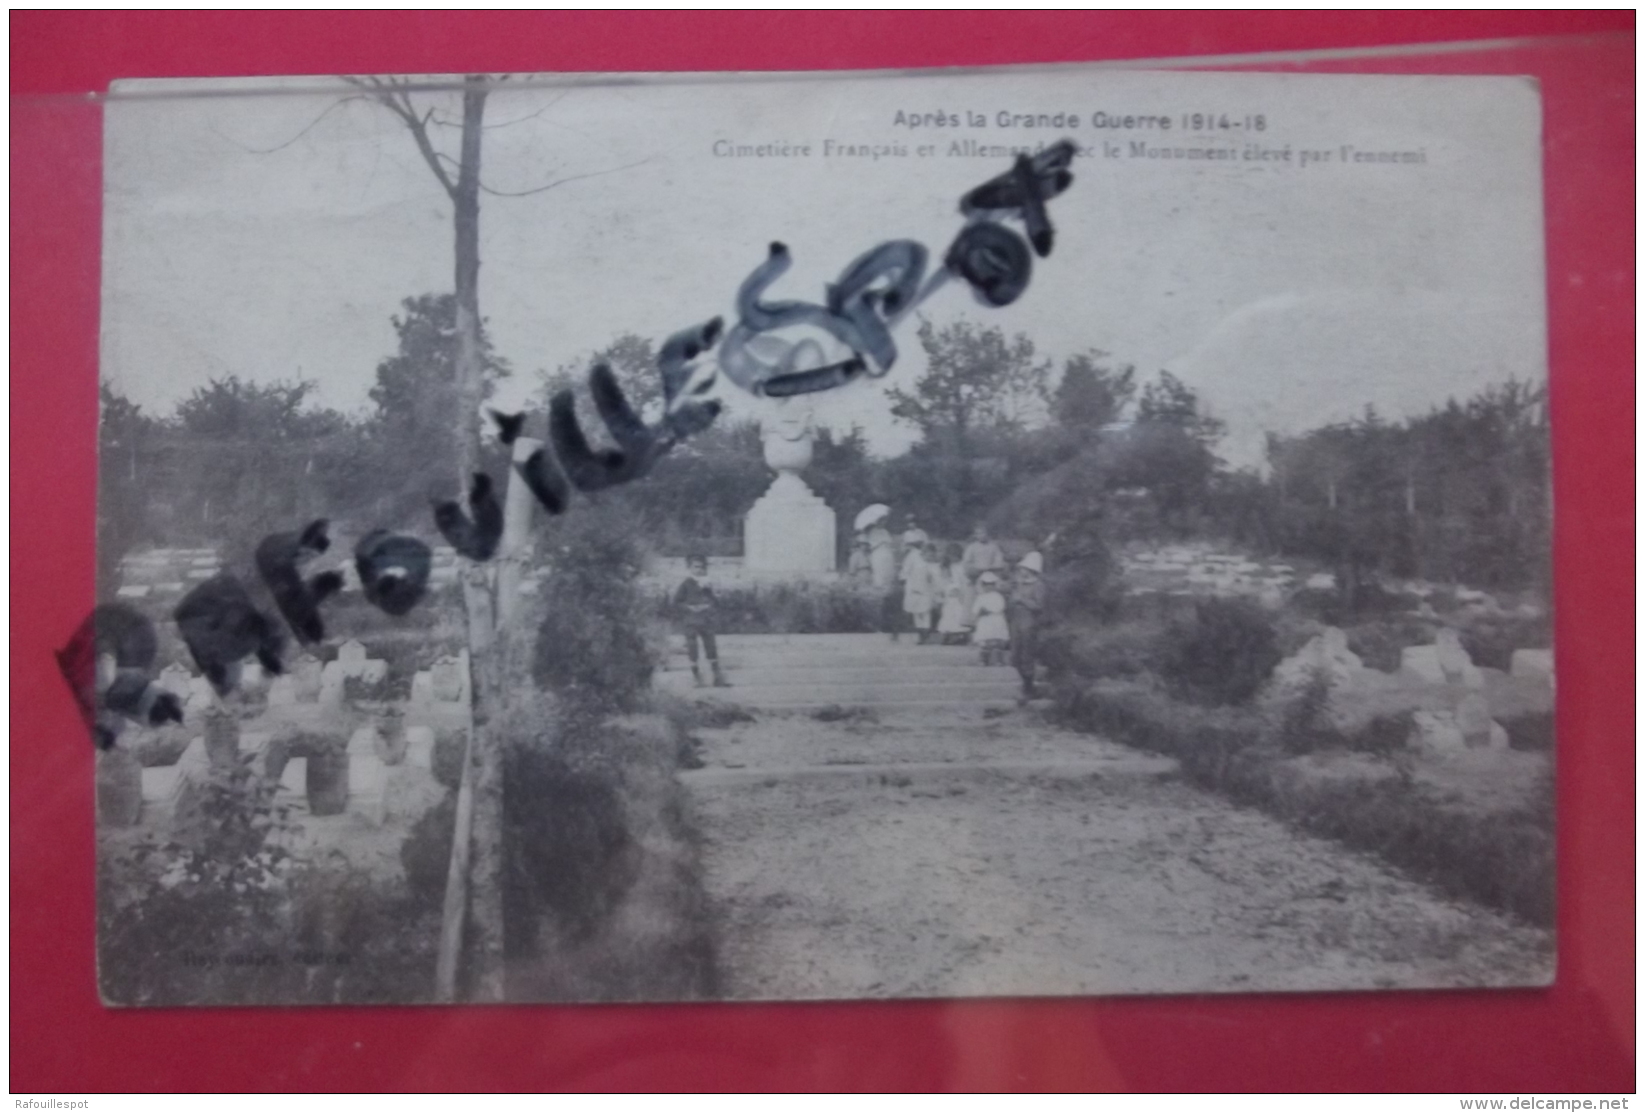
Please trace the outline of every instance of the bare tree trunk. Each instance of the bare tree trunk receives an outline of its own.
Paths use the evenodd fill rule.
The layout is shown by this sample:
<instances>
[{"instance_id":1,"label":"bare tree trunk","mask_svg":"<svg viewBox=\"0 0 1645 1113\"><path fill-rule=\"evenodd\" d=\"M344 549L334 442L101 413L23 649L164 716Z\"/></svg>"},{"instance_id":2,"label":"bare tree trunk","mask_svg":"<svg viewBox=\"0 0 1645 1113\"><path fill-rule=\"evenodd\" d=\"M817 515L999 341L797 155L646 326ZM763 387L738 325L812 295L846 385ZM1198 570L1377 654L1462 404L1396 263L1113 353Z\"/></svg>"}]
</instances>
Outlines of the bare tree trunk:
<instances>
[{"instance_id":1,"label":"bare tree trunk","mask_svg":"<svg viewBox=\"0 0 1645 1113\"><path fill-rule=\"evenodd\" d=\"M471 792L472 812L468 869L468 967L471 1001L503 1000L502 819L502 744L489 725L499 690L500 656L495 641L494 568L476 564L465 571L464 590L470 641L470 685L473 719L464 788ZM482 123L487 89L485 78L471 74L465 81L459 169L453 188L458 399L459 490L465 490L480 461L479 411L484 398L483 363L478 296L479 266L479 190Z\"/></svg>"},{"instance_id":2,"label":"bare tree trunk","mask_svg":"<svg viewBox=\"0 0 1645 1113\"><path fill-rule=\"evenodd\" d=\"M515 565L500 576L494 564L468 563L461 574L469 641L469 687L473 723L460 788L436 971L436 999L449 1002L457 999L460 961L465 954L469 1000L504 1000L503 843L503 745L490 723L503 690L504 650L498 634L521 577L531 506L515 475L509 475L504 561ZM469 74L464 80L460 150L454 178L450 172L451 160L436 150L428 130L433 111L418 114L405 83L391 78L350 79L405 123L427 165L454 204L457 410L457 490L466 491L481 462L481 407L485 398L484 363L478 293L482 123L490 78ZM527 513L517 513L523 497Z\"/></svg>"}]
</instances>

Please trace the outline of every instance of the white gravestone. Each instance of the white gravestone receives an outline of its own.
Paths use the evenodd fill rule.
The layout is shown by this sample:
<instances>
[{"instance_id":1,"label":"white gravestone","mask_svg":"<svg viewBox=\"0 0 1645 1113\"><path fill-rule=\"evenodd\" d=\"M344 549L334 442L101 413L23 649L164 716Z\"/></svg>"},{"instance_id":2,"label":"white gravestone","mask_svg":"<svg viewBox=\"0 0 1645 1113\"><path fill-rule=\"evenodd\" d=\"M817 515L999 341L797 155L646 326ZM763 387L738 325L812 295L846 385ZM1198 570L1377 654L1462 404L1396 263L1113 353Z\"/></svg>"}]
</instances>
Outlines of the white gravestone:
<instances>
[{"instance_id":1,"label":"white gravestone","mask_svg":"<svg viewBox=\"0 0 1645 1113\"><path fill-rule=\"evenodd\" d=\"M280 791L306 797L307 789L306 764L308 758L301 756L289 758L286 763L280 779Z\"/></svg>"},{"instance_id":2,"label":"white gravestone","mask_svg":"<svg viewBox=\"0 0 1645 1113\"><path fill-rule=\"evenodd\" d=\"M1401 671L1429 683L1436 684L1444 684L1446 680L1444 672L1440 664L1437 649L1434 645L1404 647L1401 651Z\"/></svg>"},{"instance_id":3,"label":"white gravestone","mask_svg":"<svg viewBox=\"0 0 1645 1113\"><path fill-rule=\"evenodd\" d=\"M295 704L297 695L296 683L293 677L286 675L275 678L269 685L267 701L270 708L288 707Z\"/></svg>"},{"instance_id":4,"label":"white gravestone","mask_svg":"<svg viewBox=\"0 0 1645 1113\"><path fill-rule=\"evenodd\" d=\"M1413 716L1417 743L1424 748L1436 752L1454 752L1466 749L1466 743L1453 715L1448 712L1416 711Z\"/></svg>"},{"instance_id":5,"label":"white gravestone","mask_svg":"<svg viewBox=\"0 0 1645 1113\"><path fill-rule=\"evenodd\" d=\"M322 681L322 663L317 659L306 654L295 660L291 673L294 680L297 699L302 702L315 702L319 698Z\"/></svg>"},{"instance_id":6,"label":"white gravestone","mask_svg":"<svg viewBox=\"0 0 1645 1113\"><path fill-rule=\"evenodd\" d=\"M1455 719L1465 745L1471 749L1507 749L1509 745L1506 729L1492 719L1486 702L1481 695L1475 693L1467 696L1458 704Z\"/></svg>"},{"instance_id":7,"label":"white gravestone","mask_svg":"<svg viewBox=\"0 0 1645 1113\"><path fill-rule=\"evenodd\" d=\"M344 684L345 676L339 661L334 661L325 665L322 670L319 694L319 702L324 707L334 709L340 708L344 701Z\"/></svg>"},{"instance_id":8,"label":"white gravestone","mask_svg":"<svg viewBox=\"0 0 1645 1113\"><path fill-rule=\"evenodd\" d=\"M778 475L746 515L744 525L744 568L754 572L834 572L836 568L836 516L823 499L810 490L798 473L810 464L813 450L813 432L810 414L799 402L774 403L775 414L761 422L765 461Z\"/></svg>"},{"instance_id":9,"label":"white gravestone","mask_svg":"<svg viewBox=\"0 0 1645 1113\"><path fill-rule=\"evenodd\" d=\"M1461 684L1471 688L1483 687L1483 677L1460 640L1459 632L1450 628L1442 628L1436 636L1434 645L1439 666L1444 674L1446 683Z\"/></svg>"},{"instance_id":10,"label":"white gravestone","mask_svg":"<svg viewBox=\"0 0 1645 1113\"><path fill-rule=\"evenodd\" d=\"M360 678L368 660L365 646L356 640L349 640L340 645L336 662L340 666L343 677Z\"/></svg>"},{"instance_id":11,"label":"white gravestone","mask_svg":"<svg viewBox=\"0 0 1645 1113\"><path fill-rule=\"evenodd\" d=\"M432 672L424 670L416 672L413 677L410 692L410 702L414 704L428 704L434 699Z\"/></svg>"},{"instance_id":12,"label":"white gravestone","mask_svg":"<svg viewBox=\"0 0 1645 1113\"><path fill-rule=\"evenodd\" d=\"M1549 649L1518 649L1512 653L1510 665L1510 674L1515 678L1539 680L1552 685L1554 681L1554 670L1553 651Z\"/></svg>"},{"instance_id":13,"label":"white gravestone","mask_svg":"<svg viewBox=\"0 0 1645 1113\"><path fill-rule=\"evenodd\" d=\"M413 726L406 729L407 752L405 760L407 764L426 770L432 769L436 737L433 728L426 726Z\"/></svg>"},{"instance_id":14,"label":"white gravestone","mask_svg":"<svg viewBox=\"0 0 1645 1113\"><path fill-rule=\"evenodd\" d=\"M143 802L148 805L169 805L174 803L180 792L184 776L184 770L177 764L169 766L156 766L143 768L141 774Z\"/></svg>"},{"instance_id":15,"label":"white gravestone","mask_svg":"<svg viewBox=\"0 0 1645 1113\"><path fill-rule=\"evenodd\" d=\"M429 672L431 695L436 700L448 702L460 701L464 696L466 673L461 660L450 657L444 657L434 663Z\"/></svg>"}]
</instances>

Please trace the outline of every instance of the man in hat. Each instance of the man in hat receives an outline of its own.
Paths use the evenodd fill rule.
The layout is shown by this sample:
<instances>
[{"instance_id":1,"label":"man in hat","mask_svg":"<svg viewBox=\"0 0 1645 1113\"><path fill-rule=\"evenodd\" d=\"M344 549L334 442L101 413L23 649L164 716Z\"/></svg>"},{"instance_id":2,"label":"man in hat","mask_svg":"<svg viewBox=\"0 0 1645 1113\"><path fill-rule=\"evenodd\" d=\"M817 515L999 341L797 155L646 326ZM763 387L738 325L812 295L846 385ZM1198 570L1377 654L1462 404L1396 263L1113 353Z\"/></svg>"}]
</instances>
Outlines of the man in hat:
<instances>
[{"instance_id":1,"label":"man in hat","mask_svg":"<svg viewBox=\"0 0 1645 1113\"><path fill-rule=\"evenodd\" d=\"M1043 559L1039 551L1031 551L1018 562L1014 575L1007 613L1009 626L1012 663L1022 679L1022 692L1018 704L1024 704L1038 695L1034 682L1038 633L1045 602L1045 589L1043 581Z\"/></svg>"}]
</instances>

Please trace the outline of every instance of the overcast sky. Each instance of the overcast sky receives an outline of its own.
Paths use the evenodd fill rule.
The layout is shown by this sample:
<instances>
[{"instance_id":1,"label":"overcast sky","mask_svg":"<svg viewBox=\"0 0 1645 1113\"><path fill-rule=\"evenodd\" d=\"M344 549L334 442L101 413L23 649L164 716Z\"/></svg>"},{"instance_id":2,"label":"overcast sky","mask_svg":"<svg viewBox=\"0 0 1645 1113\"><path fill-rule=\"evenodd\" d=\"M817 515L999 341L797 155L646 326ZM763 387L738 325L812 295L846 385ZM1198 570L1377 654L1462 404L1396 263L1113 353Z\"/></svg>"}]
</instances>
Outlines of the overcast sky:
<instances>
[{"instance_id":1,"label":"overcast sky","mask_svg":"<svg viewBox=\"0 0 1645 1113\"><path fill-rule=\"evenodd\" d=\"M523 191L568 178L544 193L481 199L481 302L496 348L517 370L505 402L536 388L536 370L578 361L625 331L655 337L732 309L735 289L776 238L790 244L796 265L767 296L820 302L823 284L859 253L888 238L918 238L939 258L960 227L958 196L1009 166L1009 159L950 154L954 142L1026 144L1070 136L1096 153L1076 161L1074 187L1050 204L1057 245L1018 304L990 310L952 283L923 309L939 325L960 317L1028 335L1047 358L1098 348L1147 377L1167 368L1199 391L1231 430L1223 454L1238 465L1257 462L1264 431L1296 432L1364 410L1403 415L1510 377L1546 377L1538 100L1533 84L1516 79L1113 72L1073 67L1027 74L847 79L507 84L487 102L482 177L494 191ZM451 207L398 119L339 84L306 82L269 95L201 95L203 88L176 83L125 86L107 109L103 374L116 388L161 413L214 376L317 380L321 402L346 409L365 407L376 363L396 348L390 319L403 297L452 288ZM863 426L881 453L908 445L873 383L815 398L820 421ZM1287 160L1208 162L1131 155L1131 146L1232 148L1240 156L1251 141ZM804 157L716 157L718 143L810 145ZM924 368L912 327L904 327L892 382L907 383ZM1096 114L1170 117L1174 128L1094 129ZM1002 126L1001 113L1076 114L1078 127ZM1343 149L1420 153L1422 162L1341 162ZM903 147L879 159L825 154L824 142ZM954 116L960 126L910 128L896 123L896 113ZM432 91L417 102L455 121L458 96ZM1231 123L1199 136L1182 117L1198 111ZM435 126L435 140L455 155L458 130ZM1331 161L1299 165L1302 151L1331 152Z\"/></svg>"}]
</instances>

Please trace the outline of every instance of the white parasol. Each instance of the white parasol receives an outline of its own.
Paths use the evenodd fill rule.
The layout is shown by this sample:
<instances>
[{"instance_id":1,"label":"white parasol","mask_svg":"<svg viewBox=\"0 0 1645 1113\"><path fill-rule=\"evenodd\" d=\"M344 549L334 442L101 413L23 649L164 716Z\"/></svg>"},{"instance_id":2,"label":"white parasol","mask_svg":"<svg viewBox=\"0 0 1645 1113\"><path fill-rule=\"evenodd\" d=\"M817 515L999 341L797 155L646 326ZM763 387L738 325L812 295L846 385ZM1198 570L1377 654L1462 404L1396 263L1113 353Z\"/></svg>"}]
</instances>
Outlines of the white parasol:
<instances>
[{"instance_id":1,"label":"white parasol","mask_svg":"<svg viewBox=\"0 0 1645 1113\"><path fill-rule=\"evenodd\" d=\"M854 521L854 531L862 531L882 522L890 515L889 507L884 504L872 504L859 512Z\"/></svg>"}]
</instances>

